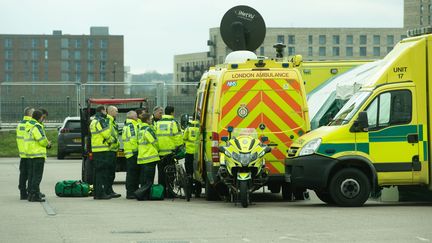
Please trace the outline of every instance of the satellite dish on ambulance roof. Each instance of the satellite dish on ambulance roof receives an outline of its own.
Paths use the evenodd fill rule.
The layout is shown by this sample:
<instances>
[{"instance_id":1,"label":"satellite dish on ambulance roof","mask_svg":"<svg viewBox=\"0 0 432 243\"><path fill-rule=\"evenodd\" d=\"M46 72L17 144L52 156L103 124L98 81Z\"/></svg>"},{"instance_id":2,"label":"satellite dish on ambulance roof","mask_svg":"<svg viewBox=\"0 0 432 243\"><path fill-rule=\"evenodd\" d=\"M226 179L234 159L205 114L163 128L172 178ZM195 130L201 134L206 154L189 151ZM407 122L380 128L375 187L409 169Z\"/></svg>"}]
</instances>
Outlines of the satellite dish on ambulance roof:
<instances>
[{"instance_id":1,"label":"satellite dish on ambulance roof","mask_svg":"<svg viewBox=\"0 0 432 243\"><path fill-rule=\"evenodd\" d=\"M254 9L248 6L243 5L239 5L232 8L227 11L223 17L221 21L220 28L221 35L224 42L231 50L235 51L242 50L255 51L262 43L265 37L266 33L266 28L264 20L260 14Z\"/></svg>"}]
</instances>

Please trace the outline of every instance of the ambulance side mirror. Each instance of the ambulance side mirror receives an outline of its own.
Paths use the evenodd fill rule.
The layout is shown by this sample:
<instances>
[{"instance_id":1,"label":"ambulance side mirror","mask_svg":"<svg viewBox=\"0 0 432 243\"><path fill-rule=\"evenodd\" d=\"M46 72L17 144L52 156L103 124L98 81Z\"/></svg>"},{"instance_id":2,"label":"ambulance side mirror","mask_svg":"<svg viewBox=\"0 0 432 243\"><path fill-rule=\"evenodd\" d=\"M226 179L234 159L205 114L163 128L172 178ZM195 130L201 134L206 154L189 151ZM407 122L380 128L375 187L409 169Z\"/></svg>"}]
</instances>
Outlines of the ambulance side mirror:
<instances>
[{"instance_id":1,"label":"ambulance side mirror","mask_svg":"<svg viewBox=\"0 0 432 243\"><path fill-rule=\"evenodd\" d=\"M368 116L366 111L363 111L359 113L357 120L354 121L353 125L350 129L350 132L367 132L368 130L369 125L368 124Z\"/></svg>"}]
</instances>

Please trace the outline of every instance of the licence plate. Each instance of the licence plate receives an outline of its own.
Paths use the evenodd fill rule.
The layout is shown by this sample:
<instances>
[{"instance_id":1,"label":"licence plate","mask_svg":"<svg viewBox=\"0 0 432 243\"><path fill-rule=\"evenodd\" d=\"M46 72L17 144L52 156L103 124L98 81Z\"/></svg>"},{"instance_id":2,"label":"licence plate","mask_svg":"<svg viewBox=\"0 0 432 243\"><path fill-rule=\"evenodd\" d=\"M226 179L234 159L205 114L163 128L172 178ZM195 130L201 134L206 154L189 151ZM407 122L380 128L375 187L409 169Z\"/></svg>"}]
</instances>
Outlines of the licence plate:
<instances>
[{"instance_id":1,"label":"licence plate","mask_svg":"<svg viewBox=\"0 0 432 243\"><path fill-rule=\"evenodd\" d=\"M74 137L73 142L77 143L81 143L81 138L75 138Z\"/></svg>"},{"instance_id":2,"label":"licence plate","mask_svg":"<svg viewBox=\"0 0 432 243\"><path fill-rule=\"evenodd\" d=\"M117 153L117 157L125 157L125 155L123 151L118 151Z\"/></svg>"}]
</instances>

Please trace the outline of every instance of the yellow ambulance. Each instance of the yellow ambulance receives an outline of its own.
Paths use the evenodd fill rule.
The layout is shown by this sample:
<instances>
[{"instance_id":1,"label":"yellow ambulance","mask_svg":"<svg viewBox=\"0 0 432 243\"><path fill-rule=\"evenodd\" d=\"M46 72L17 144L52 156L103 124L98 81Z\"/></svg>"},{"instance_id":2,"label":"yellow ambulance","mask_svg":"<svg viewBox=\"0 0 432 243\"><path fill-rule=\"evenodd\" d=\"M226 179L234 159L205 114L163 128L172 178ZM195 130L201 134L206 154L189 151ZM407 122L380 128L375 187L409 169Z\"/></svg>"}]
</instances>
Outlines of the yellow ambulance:
<instances>
[{"instance_id":1,"label":"yellow ambulance","mask_svg":"<svg viewBox=\"0 0 432 243\"><path fill-rule=\"evenodd\" d=\"M197 92L197 98L195 110L196 119L200 121L201 127L201 147L197 157L201 177L206 186L206 196L208 200L215 200L221 192L216 191L215 187L219 182L216 175L219 168L219 145L225 145L221 141L222 136L228 136L228 127L239 128L255 128L258 137L267 136L272 149L271 153L267 154L265 158L266 167L269 172L268 187L272 192L279 193L281 189L284 198L290 199L293 192L297 198L301 199L304 189L293 191L289 184L284 182L285 169L284 162L287 150L293 141L310 130L305 90L299 70L293 67L293 63L285 62L280 62L270 59L258 59L254 52L244 51L239 51L228 54L225 63L212 68L202 76Z\"/></svg>"},{"instance_id":2,"label":"yellow ambulance","mask_svg":"<svg viewBox=\"0 0 432 243\"><path fill-rule=\"evenodd\" d=\"M373 60L342 60L338 61L332 60L333 61L303 61L299 67L298 67L300 71L305 84L305 89L307 94L317 88L327 80L345 72L357 66L371 62Z\"/></svg>"},{"instance_id":3,"label":"yellow ambulance","mask_svg":"<svg viewBox=\"0 0 432 243\"><path fill-rule=\"evenodd\" d=\"M432 104L430 98L432 87L430 82L432 70L432 34L418 35L427 32L431 33L432 28L425 28L420 31L409 32L411 36L420 35L401 40L383 60L374 75L370 75L360 90L340 110L329 125L321 127L306 134L295 141L289 149L286 161L286 180L296 185L314 190L318 197L324 202L341 206L362 206L371 194L378 192L384 187L406 185L432 188L430 180L432 172L430 156L431 144Z\"/></svg>"}]
</instances>

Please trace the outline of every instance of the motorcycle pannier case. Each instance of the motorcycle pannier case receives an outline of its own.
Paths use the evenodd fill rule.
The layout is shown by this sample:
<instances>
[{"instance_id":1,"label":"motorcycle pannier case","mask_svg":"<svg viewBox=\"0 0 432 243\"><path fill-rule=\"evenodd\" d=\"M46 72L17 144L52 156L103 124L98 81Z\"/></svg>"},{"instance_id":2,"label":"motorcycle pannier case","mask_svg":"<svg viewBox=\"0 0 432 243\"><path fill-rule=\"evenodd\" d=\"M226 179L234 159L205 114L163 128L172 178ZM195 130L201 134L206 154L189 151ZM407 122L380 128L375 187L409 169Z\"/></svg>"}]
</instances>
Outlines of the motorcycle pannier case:
<instances>
[{"instance_id":1,"label":"motorcycle pannier case","mask_svg":"<svg viewBox=\"0 0 432 243\"><path fill-rule=\"evenodd\" d=\"M56 183L55 188L55 192L57 196L62 197L85 197L89 196L90 192L90 188L89 184L78 180L63 180L65 181L60 181Z\"/></svg>"}]
</instances>

